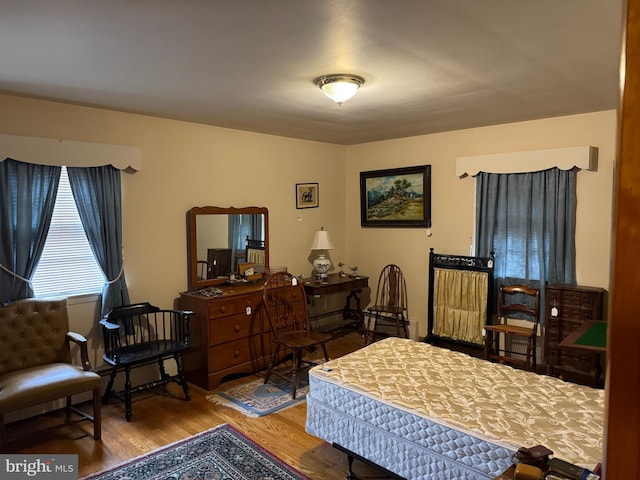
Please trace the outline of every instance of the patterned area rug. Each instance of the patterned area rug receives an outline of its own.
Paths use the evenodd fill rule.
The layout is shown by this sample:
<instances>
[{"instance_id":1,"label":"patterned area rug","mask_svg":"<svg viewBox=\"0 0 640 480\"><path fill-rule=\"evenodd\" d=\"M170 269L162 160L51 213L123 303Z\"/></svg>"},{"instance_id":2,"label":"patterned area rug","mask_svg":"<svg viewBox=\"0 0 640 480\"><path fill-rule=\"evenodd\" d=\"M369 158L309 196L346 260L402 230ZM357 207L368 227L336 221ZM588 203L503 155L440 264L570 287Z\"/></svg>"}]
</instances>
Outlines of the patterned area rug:
<instances>
[{"instance_id":1,"label":"patterned area rug","mask_svg":"<svg viewBox=\"0 0 640 480\"><path fill-rule=\"evenodd\" d=\"M307 371L299 381L295 399L291 399L291 383L279 382L278 377L273 375L269 383L265 384L262 378L238 385L211 395L207 396L208 401L233 408L250 417L259 417L294 406L304 401L309 390Z\"/></svg>"},{"instance_id":2,"label":"patterned area rug","mask_svg":"<svg viewBox=\"0 0 640 480\"><path fill-rule=\"evenodd\" d=\"M310 480L300 473L229 425L223 424L184 440L166 446L108 470L87 476L80 480Z\"/></svg>"}]
</instances>

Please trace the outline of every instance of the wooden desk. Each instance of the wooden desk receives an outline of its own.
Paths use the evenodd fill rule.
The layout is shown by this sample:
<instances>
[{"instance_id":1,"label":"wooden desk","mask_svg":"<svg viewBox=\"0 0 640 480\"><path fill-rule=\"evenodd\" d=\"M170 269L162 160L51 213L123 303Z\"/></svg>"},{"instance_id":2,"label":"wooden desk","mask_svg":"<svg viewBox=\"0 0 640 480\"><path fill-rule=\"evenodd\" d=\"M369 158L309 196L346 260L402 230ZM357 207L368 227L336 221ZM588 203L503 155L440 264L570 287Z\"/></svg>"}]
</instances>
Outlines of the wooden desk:
<instances>
[{"instance_id":1,"label":"wooden desk","mask_svg":"<svg viewBox=\"0 0 640 480\"><path fill-rule=\"evenodd\" d=\"M601 354L606 352L606 334L607 322L590 320L585 322L559 342L558 346L562 348L572 348L584 350L595 353L594 358L595 382L595 386L599 385L602 373Z\"/></svg>"},{"instance_id":2,"label":"wooden desk","mask_svg":"<svg viewBox=\"0 0 640 480\"><path fill-rule=\"evenodd\" d=\"M321 280L310 277L301 280L305 290L309 303L311 298L315 298L327 295L342 294L347 294L344 309L324 313L310 318L314 320L332 315L341 311L344 319L352 319L360 332L364 329L364 319L362 311L360 299L358 295L363 289L368 287L368 276L362 276L352 277L348 275L343 277L337 274L331 274ZM351 308L351 299L355 300L355 309Z\"/></svg>"}]
</instances>

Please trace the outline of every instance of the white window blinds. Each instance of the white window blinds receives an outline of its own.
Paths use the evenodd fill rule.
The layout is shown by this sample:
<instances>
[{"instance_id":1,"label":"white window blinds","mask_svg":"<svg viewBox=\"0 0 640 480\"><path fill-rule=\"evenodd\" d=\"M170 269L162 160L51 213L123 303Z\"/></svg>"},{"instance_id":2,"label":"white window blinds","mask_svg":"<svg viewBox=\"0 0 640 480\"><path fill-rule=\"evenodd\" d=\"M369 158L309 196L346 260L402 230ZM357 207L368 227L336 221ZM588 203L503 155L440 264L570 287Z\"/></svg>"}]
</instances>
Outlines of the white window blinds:
<instances>
[{"instance_id":1,"label":"white window blinds","mask_svg":"<svg viewBox=\"0 0 640 480\"><path fill-rule=\"evenodd\" d=\"M101 270L94 257L83 229L71 190L66 168L62 167L60 182L51 224L41 259L34 273L32 281L35 297L66 296L96 293L101 293L104 283L104 277Z\"/></svg>"}]
</instances>

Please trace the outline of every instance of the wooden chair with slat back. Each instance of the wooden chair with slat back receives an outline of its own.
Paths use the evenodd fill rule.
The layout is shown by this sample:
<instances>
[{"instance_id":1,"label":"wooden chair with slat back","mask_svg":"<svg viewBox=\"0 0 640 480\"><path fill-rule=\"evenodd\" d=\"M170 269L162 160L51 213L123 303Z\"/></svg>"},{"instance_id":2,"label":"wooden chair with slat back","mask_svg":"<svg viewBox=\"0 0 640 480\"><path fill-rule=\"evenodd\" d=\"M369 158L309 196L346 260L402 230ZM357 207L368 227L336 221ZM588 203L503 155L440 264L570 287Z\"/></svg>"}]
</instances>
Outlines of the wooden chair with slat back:
<instances>
[{"instance_id":1,"label":"wooden chair with slat back","mask_svg":"<svg viewBox=\"0 0 640 480\"><path fill-rule=\"evenodd\" d=\"M539 289L521 285L508 286L500 285L498 297L497 323L485 326L485 337L484 344L485 356L486 360L492 360L535 371L537 370L537 337L540 314L540 293ZM526 340L526 352L514 350L518 338ZM523 319L528 325L522 325ZM518 324L513 324L519 320Z\"/></svg>"},{"instance_id":2,"label":"wooden chair with slat back","mask_svg":"<svg viewBox=\"0 0 640 480\"><path fill-rule=\"evenodd\" d=\"M408 306L406 282L402 271L397 265L389 264L384 267L379 276L376 294L374 304L366 309L366 314L369 318L369 326L367 329L365 337L365 345L375 341L376 335L388 335L388 332L381 331L380 327L390 326L392 331L395 329L395 336L409 338L407 325L408 321Z\"/></svg>"},{"instance_id":3,"label":"wooden chair with slat back","mask_svg":"<svg viewBox=\"0 0 640 480\"><path fill-rule=\"evenodd\" d=\"M264 284L262 293L264 306L269 322L275 344L275 348L263 383L268 383L272 374L292 384L292 398L296 397L299 373L303 369L317 365L317 363L304 358L305 351L312 352L319 346L323 353L325 361L329 360L326 344L332 337L327 333L315 332L311 330L307 307L305 291L298 279L285 272L277 272L269 276ZM285 356L289 350L292 354L292 368L289 374L284 373L274 369Z\"/></svg>"}]
</instances>

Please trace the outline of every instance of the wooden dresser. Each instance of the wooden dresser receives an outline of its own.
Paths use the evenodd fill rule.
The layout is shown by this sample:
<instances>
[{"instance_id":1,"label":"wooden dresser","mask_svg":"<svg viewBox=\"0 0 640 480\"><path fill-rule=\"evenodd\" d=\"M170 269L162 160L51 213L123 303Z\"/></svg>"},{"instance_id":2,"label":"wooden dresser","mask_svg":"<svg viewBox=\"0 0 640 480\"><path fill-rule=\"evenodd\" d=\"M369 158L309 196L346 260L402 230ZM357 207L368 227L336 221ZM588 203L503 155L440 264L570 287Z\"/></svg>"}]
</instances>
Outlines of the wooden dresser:
<instances>
[{"instance_id":1,"label":"wooden dresser","mask_svg":"<svg viewBox=\"0 0 640 480\"><path fill-rule=\"evenodd\" d=\"M584 383L596 384L598 373L596 366L600 359L597 354L573 348L562 348L557 345L586 320L603 320L604 289L595 287L560 285L549 285L546 290L545 329L545 352L547 371L550 375L560 376L565 379Z\"/></svg>"},{"instance_id":2,"label":"wooden dresser","mask_svg":"<svg viewBox=\"0 0 640 480\"><path fill-rule=\"evenodd\" d=\"M222 296L213 297L191 292L182 292L180 299L180 308L194 311L195 315L191 319L191 349L183 354L183 366L187 380L205 389L214 389L230 374L251 373L264 369L270 360L273 344L268 319L262 308L261 285L250 285L242 284L238 286L222 286Z\"/></svg>"}]
</instances>

